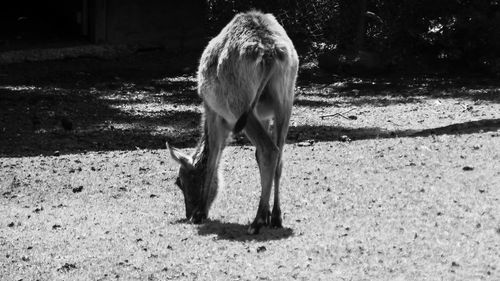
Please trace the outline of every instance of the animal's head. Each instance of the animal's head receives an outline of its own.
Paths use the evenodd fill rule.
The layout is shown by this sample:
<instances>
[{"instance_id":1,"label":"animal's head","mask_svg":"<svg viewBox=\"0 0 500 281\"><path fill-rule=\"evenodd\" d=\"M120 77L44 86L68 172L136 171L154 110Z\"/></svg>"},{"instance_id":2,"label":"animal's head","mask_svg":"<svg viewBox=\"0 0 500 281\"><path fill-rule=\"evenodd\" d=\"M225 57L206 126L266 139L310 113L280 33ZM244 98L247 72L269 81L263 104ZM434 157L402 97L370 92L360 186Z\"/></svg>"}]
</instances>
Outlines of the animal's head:
<instances>
[{"instance_id":1,"label":"animal's head","mask_svg":"<svg viewBox=\"0 0 500 281\"><path fill-rule=\"evenodd\" d=\"M184 196L186 215L186 219L189 220L193 218L193 216L201 204L202 197L203 171L200 169L196 169L193 162L193 157L186 155L177 149L170 147L167 142L167 146L173 159L181 165L175 183L181 190Z\"/></svg>"}]
</instances>

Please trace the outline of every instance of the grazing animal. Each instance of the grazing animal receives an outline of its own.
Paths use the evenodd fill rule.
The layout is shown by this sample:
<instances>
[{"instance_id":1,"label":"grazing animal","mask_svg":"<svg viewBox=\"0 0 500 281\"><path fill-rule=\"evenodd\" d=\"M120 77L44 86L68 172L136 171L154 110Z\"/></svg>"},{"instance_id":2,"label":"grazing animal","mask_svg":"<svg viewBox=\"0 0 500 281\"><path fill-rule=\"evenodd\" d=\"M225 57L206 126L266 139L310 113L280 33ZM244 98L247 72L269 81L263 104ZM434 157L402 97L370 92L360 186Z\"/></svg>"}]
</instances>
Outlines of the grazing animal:
<instances>
[{"instance_id":1,"label":"grazing animal","mask_svg":"<svg viewBox=\"0 0 500 281\"><path fill-rule=\"evenodd\" d=\"M249 234L256 234L263 225L282 228L282 221L279 196L280 180L283 165L282 156L294 98L294 89L299 63L297 54L292 42L281 25L277 21L273 15L254 11L237 14L208 45L201 56L198 72L198 93L203 101L202 135L193 155L187 156L177 149L167 146L173 159L179 163L180 167L176 183L183 192L187 219L199 224L208 217L209 210L216 196L221 179L218 168L226 140L230 132L236 133L242 130L256 147L256 159L258 163L262 190L256 217L248 229ZM271 214L269 203L273 182L274 184L274 204Z\"/></svg>"}]
</instances>

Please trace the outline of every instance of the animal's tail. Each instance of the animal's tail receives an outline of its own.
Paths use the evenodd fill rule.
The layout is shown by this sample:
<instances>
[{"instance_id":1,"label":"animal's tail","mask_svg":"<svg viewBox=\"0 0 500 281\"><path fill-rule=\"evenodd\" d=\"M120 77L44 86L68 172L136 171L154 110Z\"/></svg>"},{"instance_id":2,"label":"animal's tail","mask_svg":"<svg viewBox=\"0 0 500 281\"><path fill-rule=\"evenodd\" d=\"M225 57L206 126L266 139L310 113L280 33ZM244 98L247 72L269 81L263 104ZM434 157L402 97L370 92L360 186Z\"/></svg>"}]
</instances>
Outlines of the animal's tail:
<instances>
[{"instance_id":1,"label":"animal's tail","mask_svg":"<svg viewBox=\"0 0 500 281\"><path fill-rule=\"evenodd\" d=\"M257 91L257 94L255 98L252 102L248 110L241 115L237 121L233 129L233 134L236 134L242 131L246 125L247 119L249 115L254 109L263 91L271 77L274 71L277 62L285 60L286 56L286 51L283 47L275 46L272 48L265 48L260 44L251 44L244 49L246 56L251 58L257 61L263 65L264 71L264 78Z\"/></svg>"}]
</instances>

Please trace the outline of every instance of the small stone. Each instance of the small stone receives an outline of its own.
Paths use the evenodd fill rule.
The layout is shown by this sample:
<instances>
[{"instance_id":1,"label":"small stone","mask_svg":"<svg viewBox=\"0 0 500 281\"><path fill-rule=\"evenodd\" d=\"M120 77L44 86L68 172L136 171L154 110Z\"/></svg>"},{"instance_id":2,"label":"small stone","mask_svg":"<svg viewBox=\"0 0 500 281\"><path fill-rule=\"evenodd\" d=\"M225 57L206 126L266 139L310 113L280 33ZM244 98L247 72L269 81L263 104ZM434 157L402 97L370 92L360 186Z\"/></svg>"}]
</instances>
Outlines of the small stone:
<instances>
[{"instance_id":1,"label":"small stone","mask_svg":"<svg viewBox=\"0 0 500 281\"><path fill-rule=\"evenodd\" d=\"M67 272L73 269L76 269L76 265L71 263L65 263L63 266L56 270L58 271Z\"/></svg>"},{"instance_id":2,"label":"small stone","mask_svg":"<svg viewBox=\"0 0 500 281\"><path fill-rule=\"evenodd\" d=\"M315 142L314 140L308 140L301 142L297 144L300 148L301 147L313 146Z\"/></svg>"},{"instance_id":3,"label":"small stone","mask_svg":"<svg viewBox=\"0 0 500 281\"><path fill-rule=\"evenodd\" d=\"M350 142L352 141L347 135L343 135L339 137L339 140L342 142Z\"/></svg>"}]
</instances>

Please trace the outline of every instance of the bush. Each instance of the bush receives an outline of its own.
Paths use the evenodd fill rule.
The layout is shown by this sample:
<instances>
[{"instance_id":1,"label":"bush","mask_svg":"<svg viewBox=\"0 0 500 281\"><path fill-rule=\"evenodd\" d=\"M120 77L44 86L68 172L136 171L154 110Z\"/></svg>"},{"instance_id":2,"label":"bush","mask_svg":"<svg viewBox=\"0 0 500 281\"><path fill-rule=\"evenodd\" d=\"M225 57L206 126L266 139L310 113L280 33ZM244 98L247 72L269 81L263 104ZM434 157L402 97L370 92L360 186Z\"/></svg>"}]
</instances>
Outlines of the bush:
<instances>
[{"instance_id":1,"label":"bush","mask_svg":"<svg viewBox=\"0 0 500 281\"><path fill-rule=\"evenodd\" d=\"M500 1L496 0L366 0L367 13L364 37L361 49L373 53L379 54L383 59L399 68L412 68L418 66L424 69L432 69L447 68L494 72L499 72L500 42ZM357 15L355 10L346 14L346 9L360 9L355 4L363 1L331 0L277 0L273 1L259 0L242 1L234 0L209 0L209 17L212 35L216 34L236 13L253 9L257 9L273 13L283 25L294 42L300 55L308 60L325 51L339 52L343 48L350 48L359 18L344 15ZM355 54L361 50L352 50Z\"/></svg>"}]
</instances>

